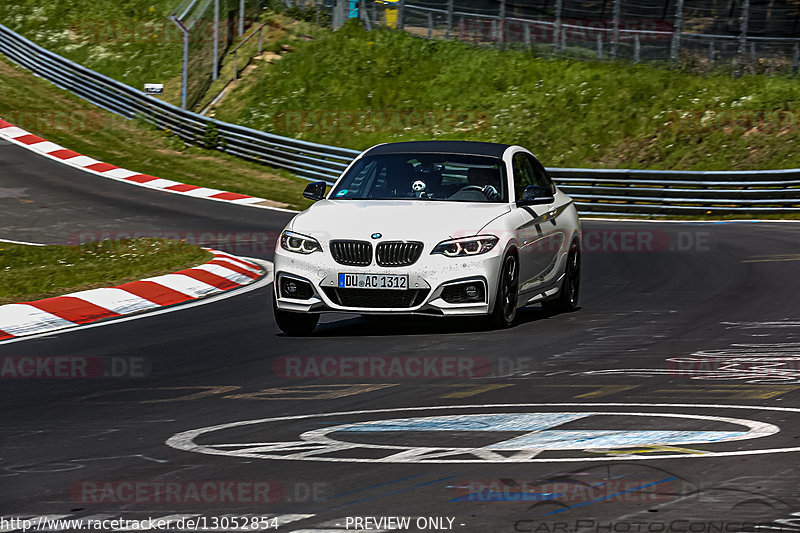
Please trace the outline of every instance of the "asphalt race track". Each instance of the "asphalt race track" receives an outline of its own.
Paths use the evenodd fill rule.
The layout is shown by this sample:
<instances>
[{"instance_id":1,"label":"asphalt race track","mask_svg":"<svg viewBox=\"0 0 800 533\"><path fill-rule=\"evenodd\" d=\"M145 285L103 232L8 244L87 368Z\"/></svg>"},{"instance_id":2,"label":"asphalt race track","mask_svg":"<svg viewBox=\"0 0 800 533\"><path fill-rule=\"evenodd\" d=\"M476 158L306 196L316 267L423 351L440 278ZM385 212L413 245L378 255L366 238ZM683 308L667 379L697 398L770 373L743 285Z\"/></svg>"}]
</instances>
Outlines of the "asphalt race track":
<instances>
[{"instance_id":1,"label":"asphalt race track","mask_svg":"<svg viewBox=\"0 0 800 533\"><path fill-rule=\"evenodd\" d=\"M800 454L800 284L798 280L800 226L792 223L668 223L585 221L581 310L551 317L536 307L522 311L516 327L495 332L472 320L388 319L326 315L313 338L288 338L278 333L265 288L181 311L0 345L3 363L0 513L3 517L120 518L208 518L209 529L214 517L267 516L279 531L389 530L388 517L411 517L401 531L659 533L800 530ZM269 259L275 238L291 215L166 194L95 177L7 145L0 147L0 187L19 191L0 199L0 238L70 244L82 238L140 233L177 235L236 253ZM8 374L8 361L64 356L102 362L105 374L93 379L14 378ZM9 521L0 531L22 530Z\"/></svg>"}]
</instances>

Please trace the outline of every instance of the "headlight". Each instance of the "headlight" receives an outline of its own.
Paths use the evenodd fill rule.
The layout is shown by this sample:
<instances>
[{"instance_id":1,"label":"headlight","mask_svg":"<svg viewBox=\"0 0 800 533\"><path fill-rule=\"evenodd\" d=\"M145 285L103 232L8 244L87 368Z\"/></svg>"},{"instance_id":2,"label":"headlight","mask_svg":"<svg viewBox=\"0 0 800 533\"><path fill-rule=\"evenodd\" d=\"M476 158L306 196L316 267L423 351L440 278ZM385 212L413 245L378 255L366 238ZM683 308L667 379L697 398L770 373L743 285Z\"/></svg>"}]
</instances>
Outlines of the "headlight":
<instances>
[{"instance_id":1,"label":"headlight","mask_svg":"<svg viewBox=\"0 0 800 533\"><path fill-rule=\"evenodd\" d=\"M485 253L493 249L499 240L498 237L491 235L481 235L479 236L467 237L443 241L436 245L431 253L434 254L442 254L449 257L458 257L478 255Z\"/></svg>"},{"instance_id":2,"label":"headlight","mask_svg":"<svg viewBox=\"0 0 800 533\"><path fill-rule=\"evenodd\" d=\"M283 249L293 252L304 254L309 254L318 251L323 251L318 241L314 238L297 233L285 229L280 236L280 244Z\"/></svg>"}]
</instances>

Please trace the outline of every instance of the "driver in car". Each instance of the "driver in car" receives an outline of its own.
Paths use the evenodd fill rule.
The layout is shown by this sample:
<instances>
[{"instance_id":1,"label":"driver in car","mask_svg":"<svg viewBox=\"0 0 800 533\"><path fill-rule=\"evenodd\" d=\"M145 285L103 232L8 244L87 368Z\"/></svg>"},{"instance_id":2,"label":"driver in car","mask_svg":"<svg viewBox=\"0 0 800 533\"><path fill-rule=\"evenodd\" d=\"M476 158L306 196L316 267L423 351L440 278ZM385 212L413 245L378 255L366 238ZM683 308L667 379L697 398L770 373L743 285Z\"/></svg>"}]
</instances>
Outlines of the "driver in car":
<instances>
[{"instance_id":1,"label":"driver in car","mask_svg":"<svg viewBox=\"0 0 800 533\"><path fill-rule=\"evenodd\" d=\"M468 170L467 180L470 185L480 187L488 200L492 201L502 199L498 189L500 182L497 169L482 167L473 167Z\"/></svg>"}]
</instances>

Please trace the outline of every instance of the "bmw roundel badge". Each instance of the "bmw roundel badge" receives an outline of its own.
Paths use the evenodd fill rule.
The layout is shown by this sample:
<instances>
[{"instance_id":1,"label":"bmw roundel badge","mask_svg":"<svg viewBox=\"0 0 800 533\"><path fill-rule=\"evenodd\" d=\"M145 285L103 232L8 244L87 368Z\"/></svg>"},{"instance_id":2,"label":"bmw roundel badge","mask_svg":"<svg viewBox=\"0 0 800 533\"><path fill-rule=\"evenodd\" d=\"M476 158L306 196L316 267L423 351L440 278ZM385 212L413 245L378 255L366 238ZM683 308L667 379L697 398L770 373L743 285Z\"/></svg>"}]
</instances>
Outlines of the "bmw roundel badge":
<instances>
[{"instance_id":1,"label":"bmw roundel badge","mask_svg":"<svg viewBox=\"0 0 800 533\"><path fill-rule=\"evenodd\" d=\"M380 233L373 233L371 236L372 239L380 239L382 236L382 234Z\"/></svg>"}]
</instances>

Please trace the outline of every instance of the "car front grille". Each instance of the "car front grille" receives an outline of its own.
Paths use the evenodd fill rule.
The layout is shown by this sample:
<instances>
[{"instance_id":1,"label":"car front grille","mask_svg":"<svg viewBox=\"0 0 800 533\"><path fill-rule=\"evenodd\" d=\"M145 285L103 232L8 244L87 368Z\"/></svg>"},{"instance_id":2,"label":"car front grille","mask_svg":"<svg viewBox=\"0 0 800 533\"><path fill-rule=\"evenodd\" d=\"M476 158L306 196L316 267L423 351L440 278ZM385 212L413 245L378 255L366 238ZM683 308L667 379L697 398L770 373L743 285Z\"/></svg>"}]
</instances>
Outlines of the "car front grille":
<instances>
[{"instance_id":1,"label":"car front grille","mask_svg":"<svg viewBox=\"0 0 800 533\"><path fill-rule=\"evenodd\" d=\"M428 293L429 289L394 290L388 289L364 289L323 287L325 294L335 303L344 307L379 309L384 308L410 308L420 305Z\"/></svg>"},{"instance_id":2,"label":"car front grille","mask_svg":"<svg viewBox=\"0 0 800 533\"><path fill-rule=\"evenodd\" d=\"M376 260L378 265L386 267L395 267L412 265L418 260L422 253L423 249L423 243L419 242L388 241L378 244L376 251Z\"/></svg>"},{"instance_id":3,"label":"car front grille","mask_svg":"<svg viewBox=\"0 0 800 533\"><path fill-rule=\"evenodd\" d=\"M367 266L371 264L372 260L372 247L371 243L365 241L345 240L337 240L330 243L332 255L335 261L340 264L351 266Z\"/></svg>"}]
</instances>

